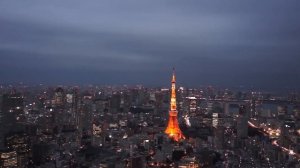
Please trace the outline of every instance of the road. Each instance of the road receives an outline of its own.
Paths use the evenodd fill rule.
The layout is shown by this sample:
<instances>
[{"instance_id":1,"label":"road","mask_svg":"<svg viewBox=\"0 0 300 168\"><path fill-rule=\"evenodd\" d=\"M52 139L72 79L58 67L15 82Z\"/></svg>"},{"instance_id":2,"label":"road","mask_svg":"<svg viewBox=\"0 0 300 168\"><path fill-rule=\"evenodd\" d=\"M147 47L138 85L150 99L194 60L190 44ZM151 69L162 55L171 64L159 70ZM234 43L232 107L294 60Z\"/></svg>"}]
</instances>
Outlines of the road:
<instances>
[{"instance_id":1,"label":"road","mask_svg":"<svg viewBox=\"0 0 300 168\"><path fill-rule=\"evenodd\" d=\"M298 153L296 153L292 150L286 148L280 145L279 145L277 140L273 140L272 142L272 146L273 145L280 148L282 151L298 159L299 161L300 159L300 154ZM261 130L259 131L270 137L269 133L265 131L262 130L254 124L252 122L248 121L248 125L253 128L254 128Z\"/></svg>"}]
</instances>

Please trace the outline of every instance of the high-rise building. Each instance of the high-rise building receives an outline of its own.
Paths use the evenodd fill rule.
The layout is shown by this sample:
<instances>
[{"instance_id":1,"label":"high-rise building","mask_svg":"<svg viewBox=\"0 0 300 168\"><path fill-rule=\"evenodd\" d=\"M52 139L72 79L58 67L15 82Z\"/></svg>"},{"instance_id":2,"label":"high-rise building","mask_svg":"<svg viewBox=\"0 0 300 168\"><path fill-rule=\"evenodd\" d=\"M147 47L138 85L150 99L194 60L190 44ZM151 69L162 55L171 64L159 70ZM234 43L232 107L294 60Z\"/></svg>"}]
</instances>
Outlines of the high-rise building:
<instances>
[{"instance_id":1,"label":"high-rise building","mask_svg":"<svg viewBox=\"0 0 300 168\"><path fill-rule=\"evenodd\" d=\"M118 92L115 93L114 92L110 100L110 109L112 113L118 113L120 111L121 105L121 94Z\"/></svg>"},{"instance_id":2,"label":"high-rise building","mask_svg":"<svg viewBox=\"0 0 300 168\"><path fill-rule=\"evenodd\" d=\"M0 167L15 167L19 166L17 164L17 152L12 150L10 151L6 150L8 151L0 151Z\"/></svg>"},{"instance_id":3,"label":"high-rise building","mask_svg":"<svg viewBox=\"0 0 300 168\"><path fill-rule=\"evenodd\" d=\"M78 103L79 99L78 94L76 89L73 89L66 94L65 108L66 106L67 116L66 123L64 124L69 124L76 125L77 127L78 123Z\"/></svg>"},{"instance_id":4,"label":"high-rise building","mask_svg":"<svg viewBox=\"0 0 300 168\"><path fill-rule=\"evenodd\" d=\"M237 134L238 138L247 138L248 134L248 109L245 105L241 105L239 108L239 115L237 119Z\"/></svg>"},{"instance_id":5,"label":"high-rise building","mask_svg":"<svg viewBox=\"0 0 300 168\"><path fill-rule=\"evenodd\" d=\"M17 123L22 122L23 122L24 117L23 112L24 114L24 99L22 95L18 93L12 93L8 94L4 94L2 97L1 117L2 117L0 124L0 148L2 148L4 144L4 135L13 130L15 131L19 131L19 129L22 129L22 126L17 126Z\"/></svg>"},{"instance_id":6,"label":"high-rise building","mask_svg":"<svg viewBox=\"0 0 300 168\"><path fill-rule=\"evenodd\" d=\"M219 126L219 127L214 129L214 147L219 150L222 150L224 147L225 141L225 137L224 135L225 131L225 127L223 126Z\"/></svg>"},{"instance_id":7,"label":"high-rise building","mask_svg":"<svg viewBox=\"0 0 300 168\"><path fill-rule=\"evenodd\" d=\"M20 116L21 115L23 114L24 104L24 99L22 95L20 94L15 93L13 94L7 94L3 95L2 103L2 107L3 119L5 121L7 121L7 123L13 123L19 120Z\"/></svg>"},{"instance_id":8,"label":"high-rise building","mask_svg":"<svg viewBox=\"0 0 300 168\"><path fill-rule=\"evenodd\" d=\"M64 103L64 90L60 87L59 87L55 90L54 97L54 102L56 106L62 106Z\"/></svg>"},{"instance_id":9,"label":"high-rise building","mask_svg":"<svg viewBox=\"0 0 300 168\"><path fill-rule=\"evenodd\" d=\"M175 72L173 68L172 84L171 87L171 98L170 105L169 118L168 125L165 131L166 134L171 138L176 141L178 141L184 139L186 139L185 138L179 127L179 125L177 117L178 114L176 100L176 87L175 85L176 81L175 76Z\"/></svg>"},{"instance_id":10,"label":"high-rise building","mask_svg":"<svg viewBox=\"0 0 300 168\"><path fill-rule=\"evenodd\" d=\"M14 133L6 137L6 145L8 148L9 149L17 152L17 157L18 167L26 167L24 166L28 163L28 159L30 154L30 137L24 133Z\"/></svg>"}]
</instances>

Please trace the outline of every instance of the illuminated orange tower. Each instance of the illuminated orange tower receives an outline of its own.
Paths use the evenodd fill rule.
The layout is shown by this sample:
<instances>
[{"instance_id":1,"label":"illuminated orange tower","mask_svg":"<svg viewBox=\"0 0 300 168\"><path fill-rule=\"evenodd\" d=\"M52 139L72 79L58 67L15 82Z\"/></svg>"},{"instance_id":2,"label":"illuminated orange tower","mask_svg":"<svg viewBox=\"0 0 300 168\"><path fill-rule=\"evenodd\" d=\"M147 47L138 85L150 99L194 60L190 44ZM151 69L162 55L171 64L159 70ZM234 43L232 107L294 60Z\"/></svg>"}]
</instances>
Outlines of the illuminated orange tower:
<instances>
[{"instance_id":1,"label":"illuminated orange tower","mask_svg":"<svg viewBox=\"0 0 300 168\"><path fill-rule=\"evenodd\" d=\"M166 134L171 138L176 141L178 141L185 138L179 127L178 121L177 117L178 113L176 106L176 89L175 85L176 81L175 76L175 71L173 67L172 85L171 90L171 98L170 105L169 118L168 125L165 131Z\"/></svg>"}]
</instances>

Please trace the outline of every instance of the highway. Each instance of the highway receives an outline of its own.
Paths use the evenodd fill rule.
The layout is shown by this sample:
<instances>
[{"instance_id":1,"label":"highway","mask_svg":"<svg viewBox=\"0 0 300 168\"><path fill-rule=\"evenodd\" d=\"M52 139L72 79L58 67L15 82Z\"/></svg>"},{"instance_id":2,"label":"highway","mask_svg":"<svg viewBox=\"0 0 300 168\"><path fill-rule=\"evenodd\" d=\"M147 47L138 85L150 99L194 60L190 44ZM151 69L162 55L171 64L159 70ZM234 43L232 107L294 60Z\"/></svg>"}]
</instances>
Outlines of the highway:
<instances>
[{"instance_id":1,"label":"highway","mask_svg":"<svg viewBox=\"0 0 300 168\"><path fill-rule=\"evenodd\" d=\"M300 154L298 153L296 153L292 150L286 148L278 144L278 140L273 140L272 142L272 146L273 145L280 148L282 151L298 159L299 161L300 159ZM261 129L257 126L251 122L249 121L248 120L248 125L253 128L259 129L259 131L263 133L265 135L269 136L271 139L271 135L267 132L262 129Z\"/></svg>"}]
</instances>

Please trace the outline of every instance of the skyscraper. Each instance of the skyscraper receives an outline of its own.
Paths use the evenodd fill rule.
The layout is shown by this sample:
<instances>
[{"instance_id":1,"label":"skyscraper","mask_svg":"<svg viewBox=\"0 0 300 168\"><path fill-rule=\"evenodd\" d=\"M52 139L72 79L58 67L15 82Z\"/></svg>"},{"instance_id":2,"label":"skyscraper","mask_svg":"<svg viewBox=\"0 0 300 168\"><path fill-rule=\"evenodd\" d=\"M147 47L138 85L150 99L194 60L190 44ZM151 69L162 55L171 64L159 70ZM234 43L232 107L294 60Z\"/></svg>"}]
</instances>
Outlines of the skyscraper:
<instances>
[{"instance_id":1,"label":"skyscraper","mask_svg":"<svg viewBox=\"0 0 300 168\"><path fill-rule=\"evenodd\" d=\"M175 70L173 69L172 83L171 88L171 98L170 105L169 118L168 125L165 131L166 134L171 138L176 141L178 141L185 138L179 127L177 116L178 114L176 102L176 89L175 82L176 84L175 74Z\"/></svg>"},{"instance_id":2,"label":"skyscraper","mask_svg":"<svg viewBox=\"0 0 300 168\"><path fill-rule=\"evenodd\" d=\"M248 123L249 117L248 119L249 113L249 107L245 105L240 105L239 110L239 115L237 119L237 137L240 138L247 138L248 136Z\"/></svg>"}]
</instances>

